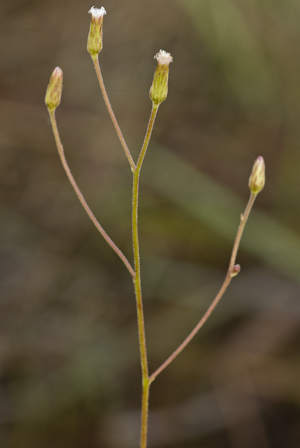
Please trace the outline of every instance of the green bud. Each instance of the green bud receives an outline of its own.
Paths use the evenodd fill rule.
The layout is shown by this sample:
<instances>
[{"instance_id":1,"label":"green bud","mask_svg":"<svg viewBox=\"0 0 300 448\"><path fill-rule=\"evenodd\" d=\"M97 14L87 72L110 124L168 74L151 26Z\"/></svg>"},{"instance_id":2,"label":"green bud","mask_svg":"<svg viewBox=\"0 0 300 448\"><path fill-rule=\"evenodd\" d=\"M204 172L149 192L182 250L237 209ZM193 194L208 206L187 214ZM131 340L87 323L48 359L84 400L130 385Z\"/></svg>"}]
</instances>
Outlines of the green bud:
<instances>
[{"instance_id":1,"label":"green bud","mask_svg":"<svg viewBox=\"0 0 300 448\"><path fill-rule=\"evenodd\" d=\"M249 184L250 191L254 194L258 194L264 188L265 182L265 165L263 157L259 156L256 160L253 167L252 172L249 179Z\"/></svg>"},{"instance_id":2,"label":"green bud","mask_svg":"<svg viewBox=\"0 0 300 448\"><path fill-rule=\"evenodd\" d=\"M150 98L154 105L158 105L163 102L166 98L168 93L168 85L169 69L169 65L173 60L172 56L164 50L160 50L154 57L157 61L157 67L154 76L152 85L150 89Z\"/></svg>"},{"instance_id":3,"label":"green bud","mask_svg":"<svg viewBox=\"0 0 300 448\"><path fill-rule=\"evenodd\" d=\"M45 102L47 106L50 111L55 110L59 105L61 100L62 88L63 78L63 74L62 70L58 67L56 67L53 72L52 74L46 91Z\"/></svg>"},{"instance_id":4,"label":"green bud","mask_svg":"<svg viewBox=\"0 0 300 448\"><path fill-rule=\"evenodd\" d=\"M87 44L87 49L90 54L92 58L96 58L102 49L103 45L103 18L106 13L105 7L98 8L92 7L88 12L92 15L91 20L90 27Z\"/></svg>"}]
</instances>

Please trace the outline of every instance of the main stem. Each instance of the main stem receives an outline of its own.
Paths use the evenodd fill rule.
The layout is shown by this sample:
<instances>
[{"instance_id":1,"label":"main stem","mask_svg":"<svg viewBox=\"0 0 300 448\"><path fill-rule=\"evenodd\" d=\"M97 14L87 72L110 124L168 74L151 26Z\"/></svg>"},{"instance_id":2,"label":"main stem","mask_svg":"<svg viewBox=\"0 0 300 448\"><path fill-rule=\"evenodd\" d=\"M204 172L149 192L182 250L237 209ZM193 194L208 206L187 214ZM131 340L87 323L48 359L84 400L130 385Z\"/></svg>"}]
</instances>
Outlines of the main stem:
<instances>
[{"instance_id":1,"label":"main stem","mask_svg":"<svg viewBox=\"0 0 300 448\"><path fill-rule=\"evenodd\" d=\"M147 354L146 343L144 319L141 285L140 258L138 231L138 212L139 184L140 172L146 152L151 136L158 108L158 106L153 106L150 117L144 141L133 175L132 206L132 233L133 243L134 263L135 273L134 284L136 300L139 338L140 356L142 376L142 406L141 423L140 448L146 448L147 444L148 414L149 402L149 390L150 384L149 380Z\"/></svg>"},{"instance_id":2,"label":"main stem","mask_svg":"<svg viewBox=\"0 0 300 448\"><path fill-rule=\"evenodd\" d=\"M160 373L177 357L193 338L202 327L208 319L214 310L224 294L230 283L233 277L237 275L240 269L239 265L235 266L236 258L239 246L244 229L248 218L257 195L252 193L251 194L248 203L244 212L241 216L240 224L237 233L233 247L230 259L228 270L224 281L219 291L211 304L203 316L195 327L182 343L180 345L167 359L149 378L149 384L151 384Z\"/></svg>"}]
</instances>

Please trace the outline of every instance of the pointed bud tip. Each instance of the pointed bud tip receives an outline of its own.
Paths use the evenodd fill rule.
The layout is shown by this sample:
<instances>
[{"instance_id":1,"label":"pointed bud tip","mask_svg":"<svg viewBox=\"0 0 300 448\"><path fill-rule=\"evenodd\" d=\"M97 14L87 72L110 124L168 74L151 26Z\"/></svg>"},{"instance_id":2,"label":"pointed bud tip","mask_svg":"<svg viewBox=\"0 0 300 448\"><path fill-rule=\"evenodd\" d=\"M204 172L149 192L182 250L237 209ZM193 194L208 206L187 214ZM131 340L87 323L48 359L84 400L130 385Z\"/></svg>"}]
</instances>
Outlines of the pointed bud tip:
<instances>
[{"instance_id":1,"label":"pointed bud tip","mask_svg":"<svg viewBox=\"0 0 300 448\"><path fill-rule=\"evenodd\" d=\"M250 189L253 194L258 194L264 188L265 182L265 165L264 160L262 156L259 156L255 161L253 167L249 180L249 184L248 184Z\"/></svg>"},{"instance_id":2,"label":"pointed bud tip","mask_svg":"<svg viewBox=\"0 0 300 448\"><path fill-rule=\"evenodd\" d=\"M63 76L63 73L60 67L57 66L53 71L52 76L54 78L58 78Z\"/></svg>"}]
</instances>

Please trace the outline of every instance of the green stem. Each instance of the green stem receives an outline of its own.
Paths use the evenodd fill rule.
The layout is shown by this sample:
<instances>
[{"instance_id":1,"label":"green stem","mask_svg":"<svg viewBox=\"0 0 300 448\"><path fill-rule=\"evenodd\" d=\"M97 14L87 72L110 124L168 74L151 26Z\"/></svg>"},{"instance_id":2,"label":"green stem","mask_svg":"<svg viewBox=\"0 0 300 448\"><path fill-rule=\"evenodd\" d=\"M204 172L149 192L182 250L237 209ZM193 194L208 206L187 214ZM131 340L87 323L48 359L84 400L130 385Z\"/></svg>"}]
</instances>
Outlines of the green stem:
<instances>
[{"instance_id":1,"label":"green stem","mask_svg":"<svg viewBox=\"0 0 300 448\"><path fill-rule=\"evenodd\" d=\"M148 378L147 381L144 382L142 390L142 397L141 418L141 426L140 443L140 447L142 448L146 448L147 446L148 421L149 407L149 401L150 383Z\"/></svg>"},{"instance_id":2,"label":"green stem","mask_svg":"<svg viewBox=\"0 0 300 448\"><path fill-rule=\"evenodd\" d=\"M105 86L101 71L99 62L98 57L92 57L92 59L98 80L101 91L107 108L112 121L120 141L125 152L127 158L130 164L132 172L135 172L136 167L130 152L118 123L114 113L108 97Z\"/></svg>"},{"instance_id":3,"label":"green stem","mask_svg":"<svg viewBox=\"0 0 300 448\"><path fill-rule=\"evenodd\" d=\"M195 327L182 343L180 345L167 359L149 378L150 385L160 373L177 357L199 331L205 323L214 310L224 294L230 283L233 277L237 275L240 269L240 265L235 265L236 258L240 242L246 223L257 195L252 193L251 194L249 200L244 213L241 216L240 224L238 229L230 259L228 270L224 281L219 291L211 304L203 316Z\"/></svg>"},{"instance_id":4,"label":"green stem","mask_svg":"<svg viewBox=\"0 0 300 448\"><path fill-rule=\"evenodd\" d=\"M127 259L120 249L119 249L107 234L95 217L84 198L73 176L66 160L62 144L60 138L55 115L55 111L49 111L50 119L55 140L57 148L63 167L72 186L78 198L87 214L97 229L106 241L110 246L117 254L121 259L127 268L133 278L135 278L135 273L132 267Z\"/></svg>"},{"instance_id":5,"label":"green stem","mask_svg":"<svg viewBox=\"0 0 300 448\"><path fill-rule=\"evenodd\" d=\"M142 377L142 404L141 429L140 448L146 448L147 444L148 412L149 402L149 381L147 355L143 307L141 286L140 257L138 233L138 210L139 184L140 172L146 152L151 136L158 108L159 107L153 105L146 133L143 145L133 175L132 209L132 230L135 276L134 283L136 300L139 338L140 354Z\"/></svg>"}]
</instances>

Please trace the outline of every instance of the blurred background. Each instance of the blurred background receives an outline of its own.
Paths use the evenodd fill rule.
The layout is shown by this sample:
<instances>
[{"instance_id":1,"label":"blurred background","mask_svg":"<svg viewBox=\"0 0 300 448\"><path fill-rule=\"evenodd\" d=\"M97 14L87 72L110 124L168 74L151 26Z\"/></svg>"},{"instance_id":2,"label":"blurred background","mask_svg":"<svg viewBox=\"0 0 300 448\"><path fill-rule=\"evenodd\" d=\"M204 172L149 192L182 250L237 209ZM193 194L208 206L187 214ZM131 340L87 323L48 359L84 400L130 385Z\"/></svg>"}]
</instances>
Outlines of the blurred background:
<instances>
[{"instance_id":1,"label":"blurred background","mask_svg":"<svg viewBox=\"0 0 300 448\"><path fill-rule=\"evenodd\" d=\"M240 215L248 199L248 180L254 160L261 154L266 160L267 186L258 197L244 235L237 261L243 267L207 324L180 357L159 376L151 388L149 448L299 448L300 444L300 226L299 176L300 166L300 2L296 0L126 0L105 0L104 47L99 59L110 99L135 161L145 133L151 106L148 94L156 64L153 57L161 48L172 53L174 61L170 68L169 96L161 106L142 172L140 200L140 235L142 274L150 373L164 361L200 319L224 280ZM104 228L132 262L131 233L131 171L107 113L86 46L92 4L84 0L5 0L1 1L0 158L1 209L0 222L0 445L7 448L137 448L141 390L135 303L132 282L127 270L94 228L77 200L59 161L44 101L46 87L55 65L64 70L64 91L57 118L67 158L84 196Z\"/></svg>"}]
</instances>

